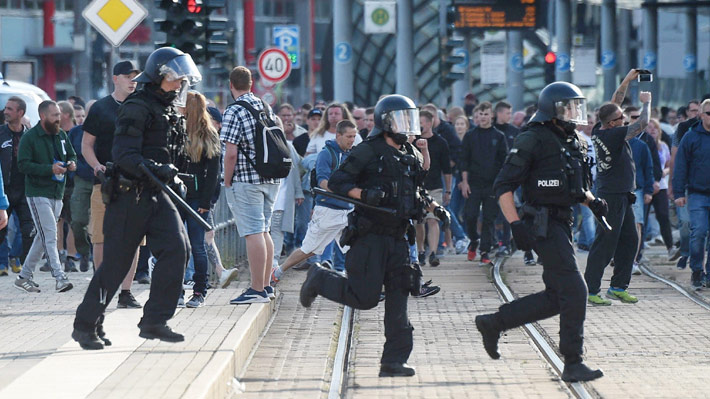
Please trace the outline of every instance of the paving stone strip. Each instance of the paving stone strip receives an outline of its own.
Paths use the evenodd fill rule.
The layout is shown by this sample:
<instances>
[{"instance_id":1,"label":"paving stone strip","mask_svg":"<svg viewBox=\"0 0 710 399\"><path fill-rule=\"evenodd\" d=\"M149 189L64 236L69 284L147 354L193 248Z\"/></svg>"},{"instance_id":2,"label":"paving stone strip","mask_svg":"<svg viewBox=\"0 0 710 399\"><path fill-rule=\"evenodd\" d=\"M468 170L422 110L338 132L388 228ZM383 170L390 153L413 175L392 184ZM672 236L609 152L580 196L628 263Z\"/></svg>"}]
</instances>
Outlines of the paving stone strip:
<instances>
[{"instance_id":1,"label":"paving stone strip","mask_svg":"<svg viewBox=\"0 0 710 399\"><path fill-rule=\"evenodd\" d=\"M704 377L710 369L710 362L707 357L710 340L710 332L707 328L710 322L710 313L661 282L646 276L633 276L629 291L640 299L637 304L625 304L615 301L609 307L596 307L588 306L585 327L585 354L588 365L603 368L605 377L587 384L588 389L602 397L652 398L704 398L708 396ZM516 294L520 296L541 290L543 286L540 278L541 266L524 266L521 253L506 261L504 271L508 284ZM554 317L538 323L546 330L552 344L558 344L559 317ZM608 267L602 281L602 290L607 289L613 268ZM578 264L582 272L586 266L586 253L578 253ZM668 266L652 263L654 270L665 270Z\"/></svg>"}]
</instances>

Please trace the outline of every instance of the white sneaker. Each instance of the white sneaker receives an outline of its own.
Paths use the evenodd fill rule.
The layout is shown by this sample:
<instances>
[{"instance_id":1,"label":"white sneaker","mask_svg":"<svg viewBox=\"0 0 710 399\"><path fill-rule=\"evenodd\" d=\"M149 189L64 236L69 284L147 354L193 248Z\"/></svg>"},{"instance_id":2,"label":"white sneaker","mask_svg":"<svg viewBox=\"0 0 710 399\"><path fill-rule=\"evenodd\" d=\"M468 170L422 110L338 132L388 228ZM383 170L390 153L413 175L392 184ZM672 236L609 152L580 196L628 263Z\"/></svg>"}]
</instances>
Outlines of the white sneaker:
<instances>
[{"instance_id":1,"label":"white sneaker","mask_svg":"<svg viewBox=\"0 0 710 399\"><path fill-rule=\"evenodd\" d=\"M632 274L635 275L641 275L642 273L639 267L638 263L634 262L633 266L632 267Z\"/></svg>"},{"instance_id":2,"label":"white sneaker","mask_svg":"<svg viewBox=\"0 0 710 399\"><path fill-rule=\"evenodd\" d=\"M195 282L192 280L185 280L183 284L183 289L186 290L191 290L194 288Z\"/></svg>"},{"instance_id":3,"label":"white sneaker","mask_svg":"<svg viewBox=\"0 0 710 399\"><path fill-rule=\"evenodd\" d=\"M230 284L232 281L236 280L238 276L238 272L237 268L233 268L231 269L226 269L224 270L219 278L219 284L220 288L227 288Z\"/></svg>"}]
</instances>

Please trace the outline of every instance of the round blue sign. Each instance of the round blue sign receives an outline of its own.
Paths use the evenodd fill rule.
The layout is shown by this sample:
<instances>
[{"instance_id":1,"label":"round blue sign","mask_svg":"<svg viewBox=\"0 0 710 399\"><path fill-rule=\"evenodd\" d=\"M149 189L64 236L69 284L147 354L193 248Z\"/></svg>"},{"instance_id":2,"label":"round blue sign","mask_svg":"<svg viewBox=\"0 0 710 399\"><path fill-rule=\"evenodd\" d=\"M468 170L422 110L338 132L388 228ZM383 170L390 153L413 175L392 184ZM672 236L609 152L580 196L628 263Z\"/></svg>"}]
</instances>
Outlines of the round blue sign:
<instances>
[{"instance_id":1,"label":"round blue sign","mask_svg":"<svg viewBox=\"0 0 710 399\"><path fill-rule=\"evenodd\" d=\"M347 63L351 61L352 57L352 49L351 45L347 42L340 42L335 45L335 52L334 56L337 63Z\"/></svg>"},{"instance_id":2,"label":"round blue sign","mask_svg":"<svg viewBox=\"0 0 710 399\"><path fill-rule=\"evenodd\" d=\"M602 68L606 70L613 69L616 65L616 56L614 51L608 50L604 50L606 51L602 52L601 59Z\"/></svg>"},{"instance_id":3,"label":"round blue sign","mask_svg":"<svg viewBox=\"0 0 710 399\"><path fill-rule=\"evenodd\" d=\"M569 54L563 53L558 53L557 56L556 65L557 71L562 72L566 72L570 71L570 64L571 60Z\"/></svg>"},{"instance_id":4,"label":"round blue sign","mask_svg":"<svg viewBox=\"0 0 710 399\"><path fill-rule=\"evenodd\" d=\"M697 68L697 63L696 56L692 54L687 54L683 59L683 66L686 72L695 72Z\"/></svg>"},{"instance_id":5,"label":"round blue sign","mask_svg":"<svg viewBox=\"0 0 710 399\"><path fill-rule=\"evenodd\" d=\"M523 71L523 57L521 53L513 53L510 59L510 66L512 70L516 72L520 72Z\"/></svg>"},{"instance_id":6,"label":"round blue sign","mask_svg":"<svg viewBox=\"0 0 710 399\"><path fill-rule=\"evenodd\" d=\"M458 67L464 68L468 67L469 63L470 60L468 51L462 48L458 48L454 50L453 54L459 56L461 56L464 60L460 63L454 65Z\"/></svg>"},{"instance_id":7,"label":"round blue sign","mask_svg":"<svg viewBox=\"0 0 710 399\"><path fill-rule=\"evenodd\" d=\"M657 57L656 53L652 51L649 51L645 53L643 60L643 68L645 69L652 70L656 69L657 65Z\"/></svg>"}]
</instances>

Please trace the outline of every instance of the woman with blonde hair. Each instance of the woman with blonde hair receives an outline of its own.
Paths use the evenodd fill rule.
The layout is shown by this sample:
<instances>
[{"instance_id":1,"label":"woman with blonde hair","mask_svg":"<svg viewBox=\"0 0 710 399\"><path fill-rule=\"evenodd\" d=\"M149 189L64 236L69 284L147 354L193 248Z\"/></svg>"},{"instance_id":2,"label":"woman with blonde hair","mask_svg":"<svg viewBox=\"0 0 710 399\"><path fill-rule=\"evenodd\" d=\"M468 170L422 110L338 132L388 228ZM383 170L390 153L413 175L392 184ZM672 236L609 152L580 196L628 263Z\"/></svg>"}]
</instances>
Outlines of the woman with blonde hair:
<instances>
[{"instance_id":1,"label":"woman with blonde hair","mask_svg":"<svg viewBox=\"0 0 710 399\"><path fill-rule=\"evenodd\" d=\"M324 148L326 141L335 139L336 133L336 126L341 120L348 119L355 125L355 120L347 107L339 103L332 103L326 107L318 127L313 132L309 133L310 139L306 152L306 156L312 154L317 154ZM357 134L354 145L356 145L362 142L362 137Z\"/></svg>"},{"instance_id":2,"label":"woman with blonde hair","mask_svg":"<svg viewBox=\"0 0 710 399\"><path fill-rule=\"evenodd\" d=\"M670 256L673 251L673 243L672 234L669 217L669 206L668 187L670 159L671 158L670 151L666 143L662 139L662 130L658 119L650 119L649 123L646 128L646 133L650 135L656 142L662 170L662 177L659 183L659 191L653 195L652 201L648 206L646 213L646 217L648 217L648 209L653 206L656 218L659 224L661 236Z\"/></svg>"},{"instance_id":3,"label":"woman with blonde hair","mask_svg":"<svg viewBox=\"0 0 710 399\"><path fill-rule=\"evenodd\" d=\"M217 130L213 126L211 118L208 112L206 99L202 94L195 92L188 92L185 110L187 133L186 153L188 158L188 164L185 173L195 178L185 178L184 182L187 187L186 202L206 220L210 219L211 200L217 186L220 170L221 147ZM193 276L194 284L192 298L186 303L187 307L195 308L203 305L207 290L207 268L208 262L205 244L205 229L191 218L182 215L187 224L187 231L190 242L195 272Z\"/></svg>"}]
</instances>

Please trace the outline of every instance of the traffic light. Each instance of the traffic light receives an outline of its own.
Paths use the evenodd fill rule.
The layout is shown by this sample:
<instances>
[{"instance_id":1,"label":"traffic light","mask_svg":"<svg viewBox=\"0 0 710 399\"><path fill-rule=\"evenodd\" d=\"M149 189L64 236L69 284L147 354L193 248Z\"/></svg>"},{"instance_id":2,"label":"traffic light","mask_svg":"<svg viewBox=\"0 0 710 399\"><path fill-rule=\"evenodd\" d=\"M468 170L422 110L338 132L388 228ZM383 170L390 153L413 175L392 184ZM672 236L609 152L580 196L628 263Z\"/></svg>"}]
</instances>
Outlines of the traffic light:
<instances>
[{"instance_id":1,"label":"traffic light","mask_svg":"<svg viewBox=\"0 0 710 399\"><path fill-rule=\"evenodd\" d=\"M439 64L440 76L439 82L441 89L452 85L454 82L465 78L465 74L460 72L453 72L452 70L455 65L465 62L465 57L460 55L456 55L455 52L460 49L466 52L463 39L453 38L455 31L455 22L458 17L458 13L455 7L452 6L447 9L446 16L445 36L440 38L440 60Z\"/></svg>"},{"instance_id":2,"label":"traffic light","mask_svg":"<svg viewBox=\"0 0 710 399\"><path fill-rule=\"evenodd\" d=\"M555 72L556 58L557 60L556 54L552 51L548 51L545 55L544 62L544 68L545 85L555 82Z\"/></svg>"},{"instance_id":3,"label":"traffic light","mask_svg":"<svg viewBox=\"0 0 710 399\"><path fill-rule=\"evenodd\" d=\"M166 11L166 18L153 20L159 31L166 32L166 41L162 43L156 43L157 47L168 46L175 47L186 53L190 54L196 64L201 64L213 58L220 58L227 55L227 45L226 36L224 32L227 28L227 19L211 15L213 11L225 7L225 0L157 0L157 7Z\"/></svg>"}]
</instances>

